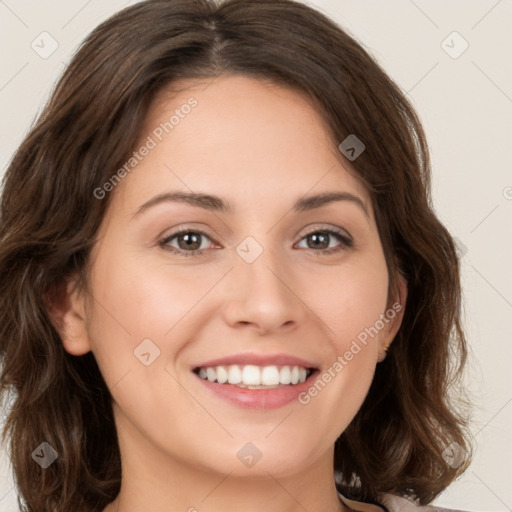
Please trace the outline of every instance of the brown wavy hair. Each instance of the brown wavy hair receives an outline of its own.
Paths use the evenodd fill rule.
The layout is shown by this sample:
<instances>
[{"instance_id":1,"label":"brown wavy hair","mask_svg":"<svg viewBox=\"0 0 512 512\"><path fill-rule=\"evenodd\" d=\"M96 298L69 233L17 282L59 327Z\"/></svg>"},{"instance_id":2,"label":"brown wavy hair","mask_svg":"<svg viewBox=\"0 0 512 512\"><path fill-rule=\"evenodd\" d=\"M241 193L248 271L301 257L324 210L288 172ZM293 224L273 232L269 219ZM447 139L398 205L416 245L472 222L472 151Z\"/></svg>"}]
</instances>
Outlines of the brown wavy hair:
<instances>
[{"instance_id":1,"label":"brown wavy hair","mask_svg":"<svg viewBox=\"0 0 512 512\"><path fill-rule=\"evenodd\" d=\"M468 350L461 322L462 300L458 258L453 238L435 215L431 202L429 150L421 124L409 101L362 45L320 11L291 0L147 0L121 11L94 29L81 45L58 82L44 110L12 158L5 175L0 214L0 326L1 396L13 396L12 407L7 413L2 440L10 439L9 450L21 510L36 512L100 511L118 495L121 482L121 463L110 393L91 352L77 357L66 352L49 314L48 298L59 292L69 276L80 275L79 287L88 291L87 260L113 192L100 201L94 194L130 156L140 136L141 127L155 95L180 79L207 78L229 73L249 75L300 91L313 101L337 145L353 133L367 146L357 159L346 164L369 190L390 277L389 299L396 290L399 272L407 279L408 293L403 322L385 360L378 365L369 393L355 417L335 443L334 465L337 489L347 497L378 504L384 493L395 493L428 504L469 467L472 454L468 424L469 399L461 383ZM58 459L43 471L30 455L45 440L58 452ZM443 452L449 443L457 443L467 454L462 464L454 468L443 459Z\"/></svg>"}]
</instances>

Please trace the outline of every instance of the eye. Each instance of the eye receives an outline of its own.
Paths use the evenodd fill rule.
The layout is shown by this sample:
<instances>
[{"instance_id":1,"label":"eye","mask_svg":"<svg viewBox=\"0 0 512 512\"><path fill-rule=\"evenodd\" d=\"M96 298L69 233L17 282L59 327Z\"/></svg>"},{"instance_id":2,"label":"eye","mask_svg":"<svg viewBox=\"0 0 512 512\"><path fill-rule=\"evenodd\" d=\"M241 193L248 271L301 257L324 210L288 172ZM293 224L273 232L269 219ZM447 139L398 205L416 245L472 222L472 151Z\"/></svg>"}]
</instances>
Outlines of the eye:
<instances>
[{"instance_id":1,"label":"eye","mask_svg":"<svg viewBox=\"0 0 512 512\"><path fill-rule=\"evenodd\" d=\"M339 252L342 250L353 247L353 241L351 237L343 232L336 229L328 228L330 229L317 229L306 234L301 240L306 240L306 243L310 243L319 250L313 251L322 254L329 254ZM339 244L334 246L330 245L329 241L334 238L338 240Z\"/></svg>"},{"instance_id":2,"label":"eye","mask_svg":"<svg viewBox=\"0 0 512 512\"><path fill-rule=\"evenodd\" d=\"M209 236L204 232L185 228L186 229L181 229L162 240L159 245L171 251L179 254L185 256L202 255L205 246L202 247L201 238L204 237L211 240ZM169 244L172 240L176 239L178 246L177 248Z\"/></svg>"},{"instance_id":3,"label":"eye","mask_svg":"<svg viewBox=\"0 0 512 512\"><path fill-rule=\"evenodd\" d=\"M184 257L199 255L198 256L204 255L206 247L202 243L203 237L211 241L211 238L205 233L201 231L183 228L168 236L159 242L160 247ZM344 232L333 228L325 229L317 229L309 232L301 239L313 245L314 252L321 254L327 254L336 253L349 248L353 247L353 241L351 237ZM333 246L329 243L334 239L338 241L337 245ZM171 244L176 241L177 247Z\"/></svg>"}]
</instances>

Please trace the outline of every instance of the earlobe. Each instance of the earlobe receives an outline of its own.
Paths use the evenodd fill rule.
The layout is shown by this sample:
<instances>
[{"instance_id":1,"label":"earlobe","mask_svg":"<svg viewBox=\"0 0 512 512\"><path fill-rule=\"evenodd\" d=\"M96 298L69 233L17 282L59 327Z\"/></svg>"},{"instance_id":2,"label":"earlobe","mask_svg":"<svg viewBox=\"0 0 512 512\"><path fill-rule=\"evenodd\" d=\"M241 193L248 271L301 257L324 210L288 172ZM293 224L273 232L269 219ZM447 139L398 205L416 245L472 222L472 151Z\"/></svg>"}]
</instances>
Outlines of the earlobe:
<instances>
[{"instance_id":1,"label":"earlobe","mask_svg":"<svg viewBox=\"0 0 512 512\"><path fill-rule=\"evenodd\" d=\"M386 358L387 352L397 333L402 323L406 305L407 293L407 281L399 272L398 277L398 288L397 297L385 314L389 321L386 325L379 340L379 349L378 362L382 362Z\"/></svg>"},{"instance_id":2,"label":"earlobe","mask_svg":"<svg viewBox=\"0 0 512 512\"><path fill-rule=\"evenodd\" d=\"M46 307L50 320L60 336L64 348L69 354L78 356L85 354L91 350L86 326L85 303L84 304L85 297L80 292L77 285L77 277L73 277L62 281L48 289L45 294L45 299Z\"/></svg>"}]
</instances>

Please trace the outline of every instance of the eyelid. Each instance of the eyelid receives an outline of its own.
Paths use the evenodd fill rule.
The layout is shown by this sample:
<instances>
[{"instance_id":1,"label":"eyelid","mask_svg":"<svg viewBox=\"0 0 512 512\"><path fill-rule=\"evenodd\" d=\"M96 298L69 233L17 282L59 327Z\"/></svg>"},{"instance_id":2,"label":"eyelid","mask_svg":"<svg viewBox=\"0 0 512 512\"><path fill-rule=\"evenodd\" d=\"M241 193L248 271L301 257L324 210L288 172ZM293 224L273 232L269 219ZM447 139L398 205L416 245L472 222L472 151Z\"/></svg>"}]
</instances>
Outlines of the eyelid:
<instances>
[{"instance_id":1,"label":"eyelid","mask_svg":"<svg viewBox=\"0 0 512 512\"><path fill-rule=\"evenodd\" d=\"M170 234L165 236L159 240L158 245L162 247L168 247L167 245L170 241L178 236L183 233L195 233L205 237L212 241L212 243L219 245L212 236L203 230L197 228L191 227L183 227L177 229ZM197 253L201 254L205 252L205 249L199 249L191 251L184 251L171 247L167 250L183 255L193 255Z\"/></svg>"},{"instance_id":2,"label":"eyelid","mask_svg":"<svg viewBox=\"0 0 512 512\"><path fill-rule=\"evenodd\" d=\"M336 227L329 225L316 225L311 228L311 230L307 231L301 235L301 239L310 234L321 231L329 232L333 232L345 238L353 244L353 238L348 231L342 228Z\"/></svg>"}]
</instances>

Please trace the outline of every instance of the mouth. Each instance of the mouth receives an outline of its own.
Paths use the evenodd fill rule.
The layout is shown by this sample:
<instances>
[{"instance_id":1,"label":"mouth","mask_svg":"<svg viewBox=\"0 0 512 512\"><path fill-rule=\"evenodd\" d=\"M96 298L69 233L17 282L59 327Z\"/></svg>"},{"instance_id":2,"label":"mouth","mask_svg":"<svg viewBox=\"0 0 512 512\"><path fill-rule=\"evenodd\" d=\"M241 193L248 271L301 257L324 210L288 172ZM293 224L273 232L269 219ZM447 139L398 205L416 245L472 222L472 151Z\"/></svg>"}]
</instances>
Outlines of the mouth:
<instances>
[{"instance_id":1,"label":"mouth","mask_svg":"<svg viewBox=\"0 0 512 512\"><path fill-rule=\"evenodd\" d=\"M222 385L229 385L244 389L255 390L267 390L298 386L304 383L311 378L314 373L318 372L317 368L294 365L274 365L260 366L248 364L232 364L228 365L220 365L212 366L196 367L192 370L198 377L206 381Z\"/></svg>"},{"instance_id":2,"label":"mouth","mask_svg":"<svg viewBox=\"0 0 512 512\"><path fill-rule=\"evenodd\" d=\"M266 411L290 405L297 401L308 389L320 374L320 365L312 360L285 353L240 352L219 358L201 361L190 366L190 370L199 384L201 389L205 391L205 398L209 397L215 400L219 399L235 407L256 411Z\"/></svg>"}]
</instances>

